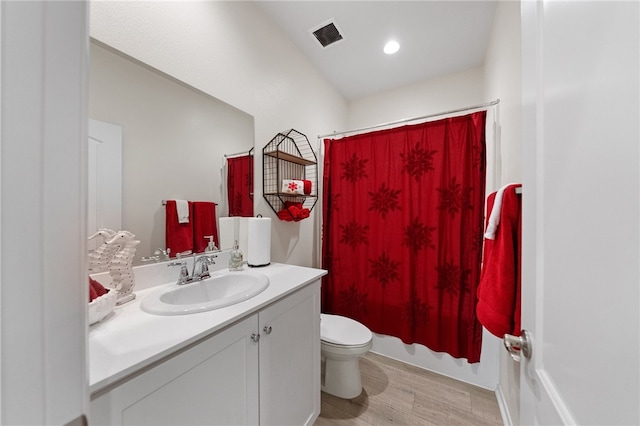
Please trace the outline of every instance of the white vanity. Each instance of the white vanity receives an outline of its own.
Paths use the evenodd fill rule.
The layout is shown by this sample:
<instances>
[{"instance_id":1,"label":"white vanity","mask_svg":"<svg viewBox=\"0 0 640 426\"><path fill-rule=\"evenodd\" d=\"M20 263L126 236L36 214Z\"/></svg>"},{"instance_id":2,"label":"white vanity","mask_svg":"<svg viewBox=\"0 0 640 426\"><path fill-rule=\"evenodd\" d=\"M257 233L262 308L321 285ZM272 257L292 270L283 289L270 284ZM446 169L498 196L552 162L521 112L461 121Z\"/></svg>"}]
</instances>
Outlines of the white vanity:
<instances>
[{"instance_id":1,"label":"white vanity","mask_svg":"<svg viewBox=\"0 0 640 426\"><path fill-rule=\"evenodd\" d=\"M91 398L89 424L97 425L312 425L320 413L320 279L327 271L281 264L273 264L258 270L269 278L269 287L251 299L229 306L201 313L182 315L152 315L141 310L141 301L158 288L146 288L136 291L137 299L119 308L102 322L92 326L89 333Z\"/></svg>"}]
</instances>

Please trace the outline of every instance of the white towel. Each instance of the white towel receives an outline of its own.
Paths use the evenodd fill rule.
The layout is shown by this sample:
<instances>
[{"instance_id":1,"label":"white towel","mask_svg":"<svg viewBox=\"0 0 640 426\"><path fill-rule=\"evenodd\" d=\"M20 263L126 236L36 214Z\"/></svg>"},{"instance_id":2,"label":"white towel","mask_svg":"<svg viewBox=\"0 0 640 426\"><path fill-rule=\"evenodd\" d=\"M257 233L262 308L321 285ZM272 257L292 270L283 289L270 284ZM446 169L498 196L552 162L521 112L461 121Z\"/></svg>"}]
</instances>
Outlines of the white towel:
<instances>
[{"instance_id":1,"label":"white towel","mask_svg":"<svg viewBox=\"0 0 640 426\"><path fill-rule=\"evenodd\" d=\"M188 201L184 200L175 200L178 219L179 224L180 223L189 223L189 208Z\"/></svg>"},{"instance_id":2,"label":"white towel","mask_svg":"<svg viewBox=\"0 0 640 426\"><path fill-rule=\"evenodd\" d=\"M283 181L281 193L290 194L303 195L305 194L304 187L304 180L296 180L284 179Z\"/></svg>"},{"instance_id":3,"label":"white towel","mask_svg":"<svg viewBox=\"0 0 640 426\"><path fill-rule=\"evenodd\" d=\"M484 237L487 239L494 240L497 229L500 222L501 208L504 193L505 189L511 185L515 185L513 182L502 187L497 191L496 196L494 200L494 204L491 212Z\"/></svg>"}]
</instances>

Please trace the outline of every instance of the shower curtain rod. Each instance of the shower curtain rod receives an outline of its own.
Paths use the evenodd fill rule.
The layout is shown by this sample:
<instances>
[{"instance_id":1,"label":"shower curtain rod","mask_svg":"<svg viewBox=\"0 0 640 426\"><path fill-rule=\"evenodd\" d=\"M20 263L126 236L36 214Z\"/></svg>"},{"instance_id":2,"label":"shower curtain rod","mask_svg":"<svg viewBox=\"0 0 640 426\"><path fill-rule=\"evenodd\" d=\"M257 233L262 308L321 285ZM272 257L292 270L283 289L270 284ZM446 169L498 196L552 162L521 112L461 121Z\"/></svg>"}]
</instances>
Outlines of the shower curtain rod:
<instances>
[{"instance_id":1,"label":"shower curtain rod","mask_svg":"<svg viewBox=\"0 0 640 426\"><path fill-rule=\"evenodd\" d=\"M435 117L482 108L488 107L496 105L500 102L500 98L496 100L482 104L438 113L418 117L399 120L353 130L338 132L322 135L318 135L318 139L332 136L343 135L343 136L352 133L356 133L367 130L371 130L392 125L401 124L414 121L422 120Z\"/></svg>"},{"instance_id":2,"label":"shower curtain rod","mask_svg":"<svg viewBox=\"0 0 640 426\"><path fill-rule=\"evenodd\" d=\"M253 152L254 148L252 148L248 151L244 151L231 154L224 154L225 159L226 158L229 158L238 156L243 155L252 155L252 150Z\"/></svg>"}]
</instances>

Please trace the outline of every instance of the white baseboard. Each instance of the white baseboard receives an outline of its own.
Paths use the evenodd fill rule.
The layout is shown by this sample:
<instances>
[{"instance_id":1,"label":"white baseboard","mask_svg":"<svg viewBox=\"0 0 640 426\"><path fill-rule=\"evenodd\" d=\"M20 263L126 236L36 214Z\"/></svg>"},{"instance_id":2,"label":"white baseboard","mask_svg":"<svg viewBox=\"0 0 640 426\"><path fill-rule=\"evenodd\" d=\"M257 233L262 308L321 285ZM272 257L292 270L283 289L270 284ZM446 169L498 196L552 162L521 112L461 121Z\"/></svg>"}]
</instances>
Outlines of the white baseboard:
<instances>
[{"instance_id":1,"label":"white baseboard","mask_svg":"<svg viewBox=\"0 0 640 426\"><path fill-rule=\"evenodd\" d=\"M504 426L513 426L513 424L505 398L500 385L499 384L495 391L496 397L500 411Z\"/></svg>"}]
</instances>

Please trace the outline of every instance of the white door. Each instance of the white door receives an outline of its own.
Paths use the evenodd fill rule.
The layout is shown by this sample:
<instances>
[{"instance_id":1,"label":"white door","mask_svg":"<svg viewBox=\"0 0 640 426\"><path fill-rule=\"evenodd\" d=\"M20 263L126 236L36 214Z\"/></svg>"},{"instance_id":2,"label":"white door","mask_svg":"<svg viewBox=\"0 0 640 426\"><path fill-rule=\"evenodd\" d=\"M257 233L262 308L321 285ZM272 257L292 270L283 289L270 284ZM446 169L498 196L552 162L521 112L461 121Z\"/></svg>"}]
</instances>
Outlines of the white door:
<instances>
[{"instance_id":1,"label":"white door","mask_svg":"<svg viewBox=\"0 0 640 426\"><path fill-rule=\"evenodd\" d=\"M0 323L0 423L4 425L46 425L83 424L88 405L87 359L86 354L88 284L86 272L86 167L87 109L86 90L88 55L88 2L23 2L1 1L0 6L0 93L0 182L1 219L0 224Z\"/></svg>"},{"instance_id":2,"label":"white door","mask_svg":"<svg viewBox=\"0 0 640 426\"><path fill-rule=\"evenodd\" d=\"M601 2L523 1L522 5L523 89L523 327L532 334L532 358L521 363L521 424L583 424L605 425L640 424L640 381L639 180L639 83L639 2Z\"/></svg>"},{"instance_id":3,"label":"white door","mask_svg":"<svg viewBox=\"0 0 640 426\"><path fill-rule=\"evenodd\" d=\"M89 236L93 235L99 228L108 228L117 231L122 230L122 127L90 118L89 122L88 155L88 214L87 223ZM95 239L88 243L88 250L95 249L102 242Z\"/></svg>"}]
</instances>

